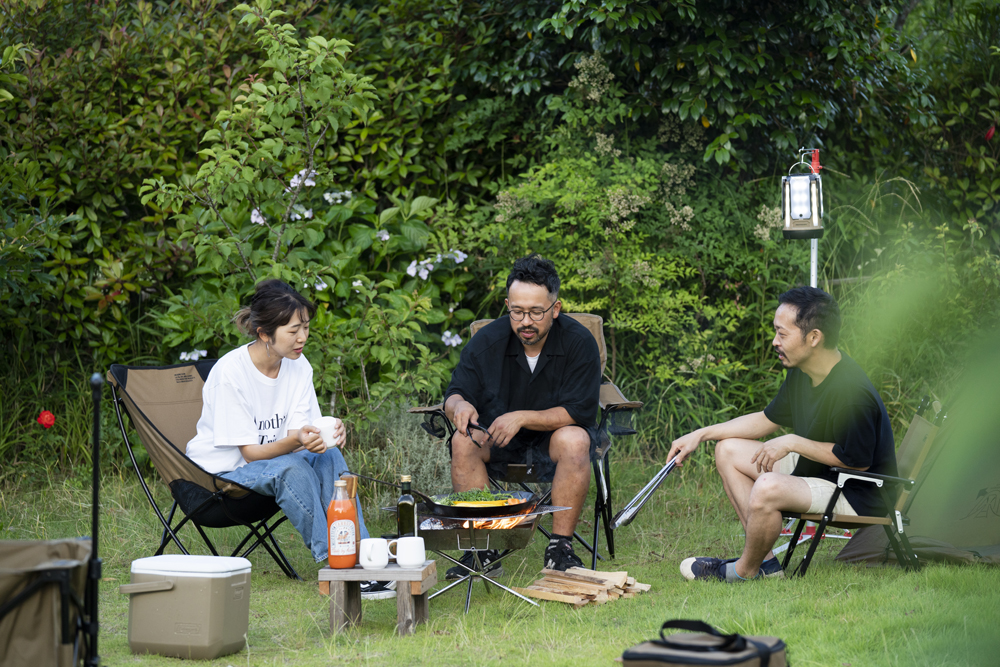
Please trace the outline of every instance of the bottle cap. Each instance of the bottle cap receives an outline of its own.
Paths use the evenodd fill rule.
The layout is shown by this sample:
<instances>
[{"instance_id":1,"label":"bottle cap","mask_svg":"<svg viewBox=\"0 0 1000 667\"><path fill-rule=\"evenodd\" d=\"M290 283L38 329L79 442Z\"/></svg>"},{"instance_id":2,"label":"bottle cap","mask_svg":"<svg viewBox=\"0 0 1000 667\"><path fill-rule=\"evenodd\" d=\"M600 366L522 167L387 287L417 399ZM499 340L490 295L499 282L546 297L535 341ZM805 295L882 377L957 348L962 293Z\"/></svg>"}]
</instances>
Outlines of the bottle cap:
<instances>
[{"instance_id":1,"label":"bottle cap","mask_svg":"<svg viewBox=\"0 0 1000 667\"><path fill-rule=\"evenodd\" d=\"M401 475L400 480L402 482L410 482L412 481L411 476L412 475Z\"/></svg>"},{"instance_id":2,"label":"bottle cap","mask_svg":"<svg viewBox=\"0 0 1000 667\"><path fill-rule=\"evenodd\" d=\"M346 487L348 483L344 480L336 480L335 483L335 487Z\"/></svg>"}]
</instances>

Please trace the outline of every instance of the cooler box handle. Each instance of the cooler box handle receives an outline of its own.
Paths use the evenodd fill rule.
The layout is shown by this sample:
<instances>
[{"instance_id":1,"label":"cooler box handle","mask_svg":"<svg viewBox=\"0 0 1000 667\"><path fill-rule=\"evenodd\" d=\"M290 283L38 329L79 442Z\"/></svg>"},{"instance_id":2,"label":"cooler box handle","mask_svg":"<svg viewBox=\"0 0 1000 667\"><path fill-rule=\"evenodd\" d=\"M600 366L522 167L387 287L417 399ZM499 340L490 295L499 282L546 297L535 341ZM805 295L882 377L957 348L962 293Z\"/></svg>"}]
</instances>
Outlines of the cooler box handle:
<instances>
[{"instance_id":1,"label":"cooler box handle","mask_svg":"<svg viewBox=\"0 0 1000 667\"><path fill-rule=\"evenodd\" d=\"M119 586L119 594L135 594L151 592L167 591L172 590L175 582L168 580L162 581L126 584Z\"/></svg>"}]
</instances>

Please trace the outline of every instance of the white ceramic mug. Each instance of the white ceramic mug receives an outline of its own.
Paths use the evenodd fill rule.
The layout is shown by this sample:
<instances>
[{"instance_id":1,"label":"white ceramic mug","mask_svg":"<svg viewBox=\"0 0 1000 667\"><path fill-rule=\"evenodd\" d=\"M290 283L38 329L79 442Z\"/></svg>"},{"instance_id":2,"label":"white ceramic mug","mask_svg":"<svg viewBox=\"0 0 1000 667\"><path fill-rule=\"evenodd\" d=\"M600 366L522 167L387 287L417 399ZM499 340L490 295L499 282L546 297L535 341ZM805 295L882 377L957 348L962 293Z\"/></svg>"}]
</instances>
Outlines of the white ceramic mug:
<instances>
[{"instance_id":1,"label":"white ceramic mug","mask_svg":"<svg viewBox=\"0 0 1000 667\"><path fill-rule=\"evenodd\" d=\"M378 538L369 538L360 540L359 551L359 563L363 569L381 569L387 566L389 558L389 544L386 539Z\"/></svg>"},{"instance_id":2,"label":"white ceramic mug","mask_svg":"<svg viewBox=\"0 0 1000 667\"><path fill-rule=\"evenodd\" d=\"M426 560L425 547L423 537L405 537L388 541L388 547L389 553L395 556L397 564L401 569L420 569Z\"/></svg>"},{"instance_id":3,"label":"white ceramic mug","mask_svg":"<svg viewBox=\"0 0 1000 667\"><path fill-rule=\"evenodd\" d=\"M341 420L331 416L323 416L316 419L312 425L320 430L320 435L328 449L336 446L340 443L334 440L334 434Z\"/></svg>"}]
</instances>

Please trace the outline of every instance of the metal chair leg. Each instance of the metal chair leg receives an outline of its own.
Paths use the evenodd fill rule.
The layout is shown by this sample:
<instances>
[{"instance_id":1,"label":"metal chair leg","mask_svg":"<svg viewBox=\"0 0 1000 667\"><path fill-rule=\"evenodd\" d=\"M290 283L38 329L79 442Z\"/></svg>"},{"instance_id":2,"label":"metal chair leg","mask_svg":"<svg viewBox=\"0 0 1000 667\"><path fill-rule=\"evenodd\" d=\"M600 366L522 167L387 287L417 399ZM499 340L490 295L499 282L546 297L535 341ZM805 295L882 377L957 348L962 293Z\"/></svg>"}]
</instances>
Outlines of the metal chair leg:
<instances>
[{"instance_id":1,"label":"metal chair leg","mask_svg":"<svg viewBox=\"0 0 1000 667\"><path fill-rule=\"evenodd\" d=\"M782 569L787 571L791 559L806 522L805 520L799 519L794 533L789 544L785 557L782 563Z\"/></svg>"},{"instance_id":2,"label":"metal chair leg","mask_svg":"<svg viewBox=\"0 0 1000 667\"><path fill-rule=\"evenodd\" d=\"M825 514L816 528L816 532L811 539L811 543L805 558L796 569L796 574L801 577L804 576L811 562L812 558L825 531L829 518Z\"/></svg>"}]
</instances>

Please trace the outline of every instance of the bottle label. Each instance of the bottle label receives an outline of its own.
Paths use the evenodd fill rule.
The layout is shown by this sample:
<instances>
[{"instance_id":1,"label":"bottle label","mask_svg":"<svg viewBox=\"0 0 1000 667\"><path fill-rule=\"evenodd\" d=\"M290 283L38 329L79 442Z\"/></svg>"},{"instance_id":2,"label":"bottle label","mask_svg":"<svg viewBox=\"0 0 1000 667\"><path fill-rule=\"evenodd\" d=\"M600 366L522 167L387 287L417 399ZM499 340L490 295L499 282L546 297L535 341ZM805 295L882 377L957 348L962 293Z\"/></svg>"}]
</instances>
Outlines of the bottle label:
<instances>
[{"instance_id":1,"label":"bottle label","mask_svg":"<svg viewBox=\"0 0 1000 667\"><path fill-rule=\"evenodd\" d=\"M350 520L337 520L330 523L329 548L329 554L332 556L339 556L352 555L356 554L355 526L354 522Z\"/></svg>"}]
</instances>

